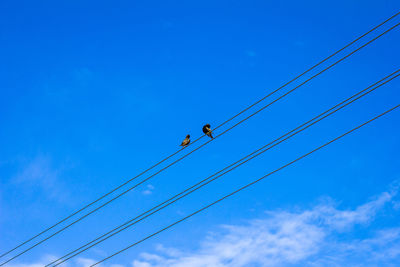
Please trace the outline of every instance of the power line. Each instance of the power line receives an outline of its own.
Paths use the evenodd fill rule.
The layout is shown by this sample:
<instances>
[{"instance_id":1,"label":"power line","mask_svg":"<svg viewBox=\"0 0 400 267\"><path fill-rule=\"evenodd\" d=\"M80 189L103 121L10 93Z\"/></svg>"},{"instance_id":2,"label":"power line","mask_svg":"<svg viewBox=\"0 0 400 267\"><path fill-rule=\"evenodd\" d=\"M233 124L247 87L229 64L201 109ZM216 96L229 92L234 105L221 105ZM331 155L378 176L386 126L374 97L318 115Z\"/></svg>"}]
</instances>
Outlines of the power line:
<instances>
[{"instance_id":1,"label":"power line","mask_svg":"<svg viewBox=\"0 0 400 267\"><path fill-rule=\"evenodd\" d=\"M52 229L58 225L91 206L129 183L135 179L141 176L162 163L163 162L180 152L183 148L168 156L156 164L147 169L133 178L127 181L90 203L61 220L55 224L39 233L10 250L0 255L0 258L8 254L36 238ZM269 94L243 110L218 126L213 130L215 130L238 116L280 90L291 83L310 71L329 59L356 42L400 14L400 11L394 15L359 37L318 63ZM3 263L0 266L23 254L57 234L101 208L148 180L181 160L210 142L214 140L211 139L189 153L170 164L143 181L139 183L97 208L93 210L60 230L39 242ZM227 132L272 104L319 75L340 62L362 48L379 38L399 25L399 23L384 32L368 42L343 58L317 74L313 76L295 88L262 108L233 126L216 137L220 136ZM205 136L202 136L191 143L193 144Z\"/></svg>"},{"instance_id":2,"label":"power line","mask_svg":"<svg viewBox=\"0 0 400 267\"><path fill-rule=\"evenodd\" d=\"M188 188L158 205L130 220L97 238L74 250L52 262L46 265L46 267L53 265L56 266L80 254L94 246L141 221L148 217L172 204L182 198L190 194L213 181L226 174L256 157L308 128L350 104L375 90L381 86L400 76L400 68L394 72L355 94L339 103L315 117L299 126L253 152L249 154L219 171ZM216 175L224 171L225 172L217 176ZM216 178L210 179L215 176Z\"/></svg>"},{"instance_id":3,"label":"power line","mask_svg":"<svg viewBox=\"0 0 400 267\"><path fill-rule=\"evenodd\" d=\"M306 80L299 85L292 89L250 115L229 128L220 134L211 139L175 161L135 185L121 193L115 197L98 207L69 224L51 235L36 243L30 247L6 261L1 264L0 265L1 266L20 256L54 236L68 228L74 224L78 222L120 197L153 177L168 168L191 154L215 139L224 134L245 121L271 105L297 89L311 80L342 61L361 49L374 41L395 28L400 25L400 23L398 23L382 33L361 46L334 63L329 66Z\"/></svg>"},{"instance_id":4,"label":"power line","mask_svg":"<svg viewBox=\"0 0 400 267\"><path fill-rule=\"evenodd\" d=\"M400 105L397 105L375 117L343 134L320 146L313 150L290 162L273 171L262 177L252 182L217 200L181 219L144 238L117 252L95 263L90 266L91 267L95 266L123 252L129 249L162 232L193 216L220 202L225 199L251 186L273 174L285 168L306 157L315 152L336 141L358 129L375 120L394 110L400 106Z\"/></svg>"}]
</instances>

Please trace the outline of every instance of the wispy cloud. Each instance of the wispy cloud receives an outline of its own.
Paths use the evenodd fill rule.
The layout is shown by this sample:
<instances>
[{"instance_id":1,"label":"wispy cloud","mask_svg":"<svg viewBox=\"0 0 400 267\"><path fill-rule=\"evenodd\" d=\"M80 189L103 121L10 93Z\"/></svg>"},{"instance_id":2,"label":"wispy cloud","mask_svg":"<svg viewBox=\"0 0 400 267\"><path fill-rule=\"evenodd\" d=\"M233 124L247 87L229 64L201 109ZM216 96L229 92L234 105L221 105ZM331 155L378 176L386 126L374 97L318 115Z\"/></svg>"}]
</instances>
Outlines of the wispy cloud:
<instances>
[{"instance_id":1,"label":"wispy cloud","mask_svg":"<svg viewBox=\"0 0 400 267\"><path fill-rule=\"evenodd\" d=\"M400 228L390 228L378 231L364 239L353 239L346 241L341 241L343 236L351 232L358 225L366 226L374 220L378 212L390 204L397 193L397 189L390 192L384 192L374 199L351 210L344 210L338 209L333 201L326 201L310 209L299 211L270 211L266 213L267 218L251 220L245 225L223 225L220 233L214 233L206 238L200 245L197 251L185 251L157 246L157 253L142 253L139 259L133 261L133 267L181 267L185 266L198 267L202 266L225 267L264 266L342 266L350 263L354 266L377 266L383 263L389 266L400 259Z\"/></svg>"},{"instance_id":2,"label":"wispy cloud","mask_svg":"<svg viewBox=\"0 0 400 267\"><path fill-rule=\"evenodd\" d=\"M32 263L23 263L7 264L8 267L42 267L53 261L59 258L53 255L46 255L40 259L36 262ZM61 264L60 266L65 267L88 267L97 262L96 260L88 258L80 257L70 262L66 262ZM124 267L124 265L114 264L101 264L100 267Z\"/></svg>"},{"instance_id":3,"label":"wispy cloud","mask_svg":"<svg viewBox=\"0 0 400 267\"><path fill-rule=\"evenodd\" d=\"M51 262L57 259L58 258L52 255L46 255L36 262L32 263L12 263L6 265L9 267L42 267ZM66 267L67 267L67 265L63 266Z\"/></svg>"},{"instance_id":4,"label":"wispy cloud","mask_svg":"<svg viewBox=\"0 0 400 267\"><path fill-rule=\"evenodd\" d=\"M15 184L24 187L28 191L34 193L40 191L45 194L48 198L60 201L65 201L67 197L67 194L63 185L60 178L61 167L59 168L54 167L51 160L48 156L39 155L34 158L22 167L20 171L17 174L11 181Z\"/></svg>"},{"instance_id":5,"label":"wispy cloud","mask_svg":"<svg viewBox=\"0 0 400 267\"><path fill-rule=\"evenodd\" d=\"M152 185L150 184L148 185L147 185L146 189L143 191L142 192L143 195L149 195L153 193L153 190L156 188Z\"/></svg>"},{"instance_id":6,"label":"wispy cloud","mask_svg":"<svg viewBox=\"0 0 400 267\"><path fill-rule=\"evenodd\" d=\"M76 261L76 263L80 266L84 267L88 267L94 264L95 262L96 264L96 261L92 259L86 258L78 258Z\"/></svg>"},{"instance_id":7,"label":"wispy cloud","mask_svg":"<svg viewBox=\"0 0 400 267\"><path fill-rule=\"evenodd\" d=\"M381 228L373 225L376 219L385 211L396 212L394 205L397 201L398 187L393 187L390 191L382 193L371 200L352 209L339 209L333 200L327 199L308 209L302 209L267 211L264 218L250 220L246 223L241 225L222 225L218 231L211 233L199 244L197 249L191 251L157 245L154 253L141 253L138 259L133 260L131 267L220 267L293 266L312 266L316 267L333 266L397 266L400 261L400 226ZM89 258L77 258L64 267L72 266L87 267L97 261ZM10 265L10 267L31 267L42 266L56 257L46 256L40 263ZM105 263L100 266L119 267L125 266ZM366 230L360 235L354 234L361 229Z\"/></svg>"}]
</instances>

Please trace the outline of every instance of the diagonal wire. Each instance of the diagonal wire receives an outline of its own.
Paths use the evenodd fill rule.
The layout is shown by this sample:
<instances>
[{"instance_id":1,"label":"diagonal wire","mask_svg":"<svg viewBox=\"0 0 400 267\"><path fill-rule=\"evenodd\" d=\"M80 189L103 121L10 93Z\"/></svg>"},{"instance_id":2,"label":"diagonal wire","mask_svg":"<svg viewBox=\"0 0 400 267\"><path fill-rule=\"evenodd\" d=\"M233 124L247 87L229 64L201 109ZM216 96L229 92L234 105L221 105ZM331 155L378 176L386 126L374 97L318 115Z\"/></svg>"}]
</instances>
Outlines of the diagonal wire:
<instances>
[{"instance_id":1,"label":"diagonal wire","mask_svg":"<svg viewBox=\"0 0 400 267\"><path fill-rule=\"evenodd\" d=\"M327 70L331 68L345 59L349 57L358 51L384 35L400 25L400 23L396 24L377 36L366 43L340 59L326 68L314 75L309 78L297 86L261 108L247 117L243 119L212 139L204 143L187 154L176 160L170 164L135 185L121 193L105 203L86 214L49 236L36 243L30 247L21 252L0 264L2 266L7 263L24 254L30 250L44 242L78 222L85 218L91 214L127 193L138 186L142 184L161 172L188 156L222 135L234 128L248 119L252 117L271 105L294 91L314 78L318 76Z\"/></svg>"},{"instance_id":2,"label":"diagonal wire","mask_svg":"<svg viewBox=\"0 0 400 267\"><path fill-rule=\"evenodd\" d=\"M165 208L173 203L197 190L231 171L265 152L315 124L350 104L375 90L381 86L400 76L400 69L399 69L385 77L350 97L344 100L310 120L306 122L276 139L228 166L188 188L158 205L119 226L73 251L69 252L69 253L46 265L45 267L51 266L53 264L53 266L57 266L66 261L80 254L94 246L141 221L155 213ZM151 212L149 215L145 214ZM217 176L219 173L223 173ZM217 177L210 179L215 176Z\"/></svg>"},{"instance_id":3,"label":"diagonal wire","mask_svg":"<svg viewBox=\"0 0 400 267\"><path fill-rule=\"evenodd\" d=\"M135 246L156 235L170 228L203 211L212 206L233 195L251 186L273 174L285 168L306 157L319 150L332 143L353 132L364 126L381 117L394 110L400 106L400 105L396 105L390 109L367 121L362 124L339 136L320 146L313 150L290 162L273 171L262 177L246 185L241 187L233 192L213 202L194 212L187 216L186 216L179 220L146 237L111 255L89 266L91 267L95 266L123 252Z\"/></svg>"},{"instance_id":4,"label":"diagonal wire","mask_svg":"<svg viewBox=\"0 0 400 267\"><path fill-rule=\"evenodd\" d=\"M134 180L156 167L170 158L174 156L184 149L184 147L171 154L134 177L130 179L93 201L59 221L53 225L47 228L11 249L1 254L0 258L10 253L36 238L45 233L77 214L91 206L119 189ZM362 38L374 31L388 22L400 14L400 12L398 12L381 23L374 27L345 46L313 66L304 72L289 81L282 86L267 95L241 111L237 114L216 127L214 130L219 128L259 103L278 91L312 70L334 56L350 46ZM188 145L192 145L204 137L204 134L191 143Z\"/></svg>"}]
</instances>

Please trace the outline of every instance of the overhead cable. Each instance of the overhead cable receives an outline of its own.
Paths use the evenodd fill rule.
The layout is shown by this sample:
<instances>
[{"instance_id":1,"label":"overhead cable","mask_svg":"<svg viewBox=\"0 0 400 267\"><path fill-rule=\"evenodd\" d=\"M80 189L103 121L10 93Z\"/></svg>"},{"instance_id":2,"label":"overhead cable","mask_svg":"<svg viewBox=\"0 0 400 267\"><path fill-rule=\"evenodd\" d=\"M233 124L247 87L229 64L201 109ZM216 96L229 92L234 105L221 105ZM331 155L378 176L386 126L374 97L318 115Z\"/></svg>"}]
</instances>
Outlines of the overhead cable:
<instances>
[{"instance_id":1,"label":"overhead cable","mask_svg":"<svg viewBox=\"0 0 400 267\"><path fill-rule=\"evenodd\" d=\"M264 179L273 174L285 168L306 157L319 150L332 143L353 132L364 126L381 117L394 110L400 106L399 104L371 119L358 126L343 134L339 136L320 146L313 150L290 162L273 171L262 177L252 182L217 200L190 214L190 215L186 216L175 222L153 233L121 250L120 250L105 258L89 266L91 267L95 266L123 252L131 248L172 227L203 211L227 198L232 196Z\"/></svg>"},{"instance_id":2,"label":"overhead cable","mask_svg":"<svg viewBox=\"0 0 400 267\"><path fill-rule=\"evenodd\" d=\"M355 94L339 103L315 117L281 136L242 158L201 181L177 194L165 201L144 212L132 219L91 241L80 247L57 259L46 265L45 267L53 266L57 266L102 242L123 231L159 211L165 208L186 196L196 191L215 180L267 151L272 148L294 136L315 124L370 93L399 76L400 68L394 72Z\"/></svg>"}]
</instances>

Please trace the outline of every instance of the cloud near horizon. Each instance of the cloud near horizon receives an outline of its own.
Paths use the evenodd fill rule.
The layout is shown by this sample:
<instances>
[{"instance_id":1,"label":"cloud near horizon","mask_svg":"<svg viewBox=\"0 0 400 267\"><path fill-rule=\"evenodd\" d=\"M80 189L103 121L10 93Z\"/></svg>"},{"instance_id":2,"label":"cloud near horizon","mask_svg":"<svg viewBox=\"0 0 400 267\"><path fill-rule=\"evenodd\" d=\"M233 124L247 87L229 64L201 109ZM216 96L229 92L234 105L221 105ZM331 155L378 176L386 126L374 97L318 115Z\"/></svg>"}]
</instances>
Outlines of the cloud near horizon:
<instances>
[{"instance_id":1,"label":"cloud near horizon","mask_svg":"<svg viewBox=\"0 0 400 267\"><path fill-rule=\"evenodd\" d=\"M374 221L387 211L398 212L396 207L398 187L392 187L392 191L384 192L371 200L352 209L339 209L333 200L327 199L308 209L278 210L265 212L265 218L254 219L240 225L222 225L217 232L209 233L205 239L199 243L198 249L189 251L165 246L160 244L156 245L155 252L151 253L145 252L140 254L138 259L133 260L130 266L135 267L229 267L294 266L396 266L400 259L400 226L382 228L374 226ZM78 258L62 266L72 266L87 267L98 261L87 258ZM12 267L33 267L42 266L56 257L47 255L38 263L8 265ZM354 233L361 230L366 232L361 239L354 237ZM105 263L100 266L122 267L127 265L112 264Z\"/></svg>"},{"instance_id":2,"label":"cloud near horizon","mask_svg":"<svg viewBox=\"0 0 400 267\"><path fill-rule=\"evenodd\" d=\"M393 203L397 192L397 188L389 192L384 192L374 199L351 210L339 210L333 201L326 201L311 208L298 211L266 211L267 218L250 220L244 225L222 225L221 232L209 234L201 243L198 250L189 252L173 248L166 248L162 245L158 245L155 253L140 253L140 259L133 260L132 267L236 267L255 266L342 266L347 265L358 266L395 266L400 259L400 227L389 228L374 231L364 239L348 239L348 234L354 232L357 225L366 228L374 221L378 213L387 207L394 211Z\"/></svg>"}]
</instances>

